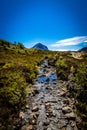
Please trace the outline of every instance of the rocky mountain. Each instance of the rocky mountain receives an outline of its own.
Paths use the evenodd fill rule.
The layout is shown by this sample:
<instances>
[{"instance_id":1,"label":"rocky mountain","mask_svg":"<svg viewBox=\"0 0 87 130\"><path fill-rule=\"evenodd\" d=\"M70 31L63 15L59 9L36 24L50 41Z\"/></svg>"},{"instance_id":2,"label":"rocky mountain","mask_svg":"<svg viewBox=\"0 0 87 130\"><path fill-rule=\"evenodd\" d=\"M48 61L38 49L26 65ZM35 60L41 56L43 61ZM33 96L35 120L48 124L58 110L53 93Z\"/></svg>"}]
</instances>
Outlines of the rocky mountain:
<instances>
[{"instance_id":1,"label":"rocky mountain","mask_svg":"<svg viewBox=\"0 0 87 130\"><path fill-rule=\"evenodd\" d=\"M87 47L85 47L79 50L81 52L82 51L87 52Z\"/></svg>"},{"instance_id":2,"label":"rocky mountain","mask_svg":"<svg viewBox=\"0 0 87 130\"><path fill-rule=\"evenodd\" d=\"M32 48L40 50L48 50L48 47L40 43L37 43L37 44L32 47Z\"/></svg>"}]
</instances>

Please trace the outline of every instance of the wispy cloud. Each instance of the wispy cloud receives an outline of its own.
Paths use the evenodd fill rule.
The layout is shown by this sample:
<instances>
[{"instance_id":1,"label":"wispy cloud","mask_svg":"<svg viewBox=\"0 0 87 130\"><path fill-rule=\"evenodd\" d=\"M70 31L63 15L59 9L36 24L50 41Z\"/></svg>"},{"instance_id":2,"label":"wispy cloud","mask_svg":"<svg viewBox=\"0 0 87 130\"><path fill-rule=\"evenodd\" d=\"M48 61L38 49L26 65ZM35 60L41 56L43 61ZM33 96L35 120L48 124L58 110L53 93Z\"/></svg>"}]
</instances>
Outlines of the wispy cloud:
<instances>
[{"instance_id":1,"label":"wispy cloud","mask_svg":"<svg viewBox=\"0 0 87 130\"><path fill-rule=\"evenodd\" d=\"M79 37L67 38L69 39L60 40L53 44L51 44L51 47L57 47L66 46L79 45L80 43L87 42L87 36L77 36Z\"/></svg>"}]
</instances>

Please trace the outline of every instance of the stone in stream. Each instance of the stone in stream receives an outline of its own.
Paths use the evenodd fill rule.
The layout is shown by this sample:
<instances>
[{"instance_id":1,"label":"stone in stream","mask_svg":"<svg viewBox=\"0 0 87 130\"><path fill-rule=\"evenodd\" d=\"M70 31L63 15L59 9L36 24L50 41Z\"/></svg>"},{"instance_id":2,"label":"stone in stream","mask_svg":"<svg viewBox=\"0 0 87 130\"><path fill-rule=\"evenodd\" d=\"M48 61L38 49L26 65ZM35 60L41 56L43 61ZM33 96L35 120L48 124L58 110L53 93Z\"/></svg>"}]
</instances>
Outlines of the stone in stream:
<instances>
[{"instance_id":1,"label":"stone in stream","mask_svg":"<svg viewBox=\"0 0 87 130\"><path fill-rule=\"evenodd\" d=\"M56 80L54 83L53 81L53 84L57 84Z\"/></svg>"},{"instance_id":2,"label":"stone in stream","mask_svg":"<svg viewBox=\"0 0 87 130\"><path fill-rule=\"evenodd\" d=\"M25 108L28 109L30 108L28 104L26 104Z\"/></svg>"},{"instance_id":3,"label":"stone in stream","mask_svg":"<svg viewBox=\"0 0 87 130\"><path fill-rule=\"evenodd\" d=\"M21 119L25 119L24 118L25 113L22 111L20 111L19 116Z\"/></svg>"},{"instance_id":4,"label":"stone in stream","mask_svg":"<svg viewBox=\"0 0 87 130\"><path fill-rule=\"evenodd\" d=\"M66 130L66 127L64 127L60 130Z\"/></svg>"},{"instance_id":5,"label":"stone in stream","mask_svg":"<svg viewBox=\"0 0 87 130\"><path fill-rule=\"evenodd\" d=\"M30 123L33 125L37 125L35 124L37 123L35 119L31 119Z\"/></svg>"},{"instance_id":6,"label":"stone in stream","mask_svg":"<svg viewBox=\"0 0 87 130\"><path fill-rule=\"evenodd\" d=\"M39 94L39 89L38 91L35 87L33 90L34 94Z\"/></svg>"},{"instance_id":7,"label":"stone in stream","mask_svg":"<svg viewBox=\"0 0 87 130\"><path fill-rule=\"evenodd\" d=\"M67 88L65 87L64 87L61 89L65 92L67 92Z\"/></svg>"},{"instance_id":8,"label":"stone in stream","mask_svg":"<svg viewBox=\"0 0 87 130\"><path fill-rule=\"evenodd\" d=\"M25 125L23 126L22 126L21 130L34 130L32 125Z\"/></svg>"},{"instance_id":9,"label":"stone in stream","mask_svg":"<svg viewBox=\"0 0 87 130\"><path fill-rule=\"evenodd\" d=\"M46 77L46 75L44 74L40 75L37 77Z\"/></svg>"},{"instance_id":10,"label":"stone in stream","mask_svg":"<svg viewBox=\"0 0 87 130\"><path fill-rule=\"evenodd\" d=\"M67 125L66 130L73 130L73 128L69 125Z\"/></svg>"},{"instance_id":11,"label":"stone in stream","mask_svg":"<svg viewBox=\"0 0 87 130\"><path fill-rule=\"evenodd\" d=\"M39 110L39 107L38 106L34 106L32 109L33 112L35 112Z\"/></svg>"},{"instance_id":12,"label":"stone in stream","mask_svg":"<svg viewBox=\"0 0 87 130\"><path fill-rule=\"evenodd\" d=\"M35 114L31 114L30 116L29 114L29 122L28 120L29 124L34 125L36 125L37 121L36 122L37 118Z\"/></svg>"},{"instance_id":13,"label":"stone in stream","mask_svg":"<svg viewBox=\"0 0 87 130\"><path fill-rule=\"evenodd\" d=\"M52 76L53 75L57 72L51 72Z\"/></svg>"},{"instance_id":14,"label":"stone in stream","mask_svg":"<svg viewBox=\"0 0 87 130\"><path fill-rule=\"evenodd\" d=\"M53 116L56 117L56 113L57 114L55 110L53 110Z\"/></svg>"},{"instance_id":15,"label":"stone in stream","mask_svg":"<svg viewBox=\"0 0 87 130\"><path fill-rule=\"evenodd\" d=\"M51 111L47 111L46 116L49 118L53 117L53 112Z\"/></svg>"},{"instance_id":16,"label":"stone in stream","mask_svg":"<svg viewBox=\"0 0 87 130\"><path fill-rule=\"evenodd\" d=\"M69 101L70 100L66 99L62 101L64 102L63 103L67 105L69 105Z\"/></svg>"},{"instance_id":17,"label":"stone in stream","mask_svg":"<svg viewBox=\"0 0 87 130\"><path fill-rule=\"evenodd\" d=\"M46 85L46 89L49 89L51 87L47 86Z\"/></svg>"},{"instance_id":18,"label":"stone in stream","mask_svg":"<svg viewBox=\"0 0 87 130\"><path fill-rule=\"evenodd\" d=\"M75 127L75 122L73 121L71 121L69 122L72 127Z\"/></svg>"},{"instance_id":19,"label":"stone in stream","mask_svg":"<svg viewBox=\"0 0 87 130\"><path fill-rule=\"evenodd\" d=\"M46 80L46 82L49 82L50 80L49 76Z\"/></svg>"},{"instance_id":20,"label":"stone in stream","mask_svg":"<svg viewBox=\"0 0 87 130\"><path fill-rule=\"evenodd\" d=\"M71 113L72 112L72 108L71 108L67 106L62 108L63 113L67 114L65 113Z\"/></svg>"},{"instance_id":21,"label":"stone in stream","mask_svg":"<svg viewBox=\"0 0 87 130\"><path fill-rule=\"evenodd\" d=\"M39 115L39 113L37 112L35 114L37 118Z\"/></svg>"},{"instance_id":22,"label":"stone in stream","mask_svg":"<svg viewBox=\"0 0 87 130\"><path fill-rule=\"evenodd\" d=\"M46 109L49 109L51 105L50 103L46 103L45 105Z\"/></svg>"},{"instance_id":23,"label":"stone in stream","mask_svg":"<svg viewBox=\"0 0 87 130\"><path fill-rule=\"evenodd\" d=\"M52 81L56 81L56 79L52 79Z\"/></svg>"},{"instance_id":24,"label":"stone in stream","mask_svg":"<svg viewBox=\"0 0 87 130\"><path fill-rule=\"evenodd\" d=\"M47 128L47 130L53 130L51 128Z\"/></svg>"},{"instance_id":25,"label":"stone in stream","mask_svg":"<svg viewBox=\"0 0 87 130\"><path fill-rule=\"evenodd\" d=\"M43 125L45 126L49 125L50 121L49 120L45 120L44 122L43 120Z\"/></svg>"},{"instance_id":26,"label":"stone in stream","mask_svg":"<svg viewBox=\"0 0 87 130\"><path fill-rule=\"evenodd\" d=\"M37 116L35 112L33 114L32 112L29 116L29 120L34 119L36 120L37 118Z\"/></svg>"},{"instance_id":27,"label":"stone in stream","mask_svg":"<svg viewBox=\"0 0 87 130\"><path fill-rule=\"evenodd\" d=\"M60 96L66 96L66 91L65 93L64 91L60 93Z\"/></svg>"},{"instance_id":28,"label":"stone in stream","mask_svg":"<svg viewBox=\"0 0 87 130\"><path fill-rule=\"evenodd\" d=\"M70 120L75 120L76 118L75 113L74 112L70 112L72 113L65 114L65 117Z\"/></svg>"}]
</instances>

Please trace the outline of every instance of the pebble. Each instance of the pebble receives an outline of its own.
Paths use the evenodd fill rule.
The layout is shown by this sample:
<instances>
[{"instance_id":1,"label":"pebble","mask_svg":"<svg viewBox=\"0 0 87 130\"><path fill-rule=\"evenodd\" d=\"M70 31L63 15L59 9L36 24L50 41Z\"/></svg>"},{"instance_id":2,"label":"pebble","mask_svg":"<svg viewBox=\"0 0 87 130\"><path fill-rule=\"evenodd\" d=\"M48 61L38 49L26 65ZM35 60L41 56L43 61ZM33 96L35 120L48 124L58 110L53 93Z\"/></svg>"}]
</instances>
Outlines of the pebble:
<instances>
[{"instance_id":1,"label":"pebble","mask_svg":"<svg viewBox=\"0 0 87 130\"><path fill-rule=\"evenodd\" d=\"M32 109L33 112L35 112L39 110L39 107L38 106L34 106Z\"/></svg>"}]
</instances>

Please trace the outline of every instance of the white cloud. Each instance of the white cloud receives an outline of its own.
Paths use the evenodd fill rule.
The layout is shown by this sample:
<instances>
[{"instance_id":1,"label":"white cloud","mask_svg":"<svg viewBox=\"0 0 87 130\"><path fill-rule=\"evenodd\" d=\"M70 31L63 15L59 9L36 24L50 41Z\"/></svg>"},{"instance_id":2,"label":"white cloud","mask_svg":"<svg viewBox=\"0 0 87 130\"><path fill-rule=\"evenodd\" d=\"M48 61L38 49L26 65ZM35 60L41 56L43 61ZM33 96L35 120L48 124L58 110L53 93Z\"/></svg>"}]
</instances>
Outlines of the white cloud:
<instances>
[{"instance_id":1,"label":"white cloud","mask_svg":"<svg viewBox=\"0 0 87 130\"><path fill-rule=\"evenodd\" d=\"M51 47L56 47L67 46L78 45L83 42L87 42L87 36L77 36L79 37L67 38L69 39L60 40L53 44L51 44Z\"/></svg>"},{"instance_id":2,"label":"white cloud","mask_svg":"<svg viewBox=\"0 0 87 130\"><path fill-rule=\"evenodd\" d=\"M67 51L67 49L51 49L51 51Z\"/></svg>"},{"instance_id":3,"label":"white cloud","mask_svg":"<svg viewBox=\"0 0 87 130\"><path fill-rule=\"evenodd\" d=\"M87 42L87 40L83 41L86 42Z\"/></svg>"}]
</instances>

